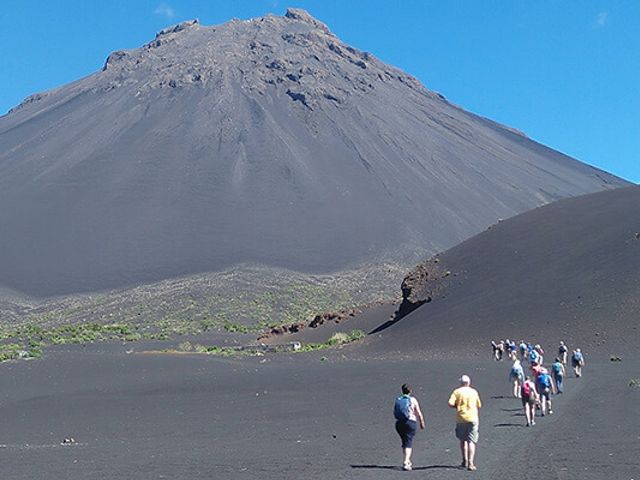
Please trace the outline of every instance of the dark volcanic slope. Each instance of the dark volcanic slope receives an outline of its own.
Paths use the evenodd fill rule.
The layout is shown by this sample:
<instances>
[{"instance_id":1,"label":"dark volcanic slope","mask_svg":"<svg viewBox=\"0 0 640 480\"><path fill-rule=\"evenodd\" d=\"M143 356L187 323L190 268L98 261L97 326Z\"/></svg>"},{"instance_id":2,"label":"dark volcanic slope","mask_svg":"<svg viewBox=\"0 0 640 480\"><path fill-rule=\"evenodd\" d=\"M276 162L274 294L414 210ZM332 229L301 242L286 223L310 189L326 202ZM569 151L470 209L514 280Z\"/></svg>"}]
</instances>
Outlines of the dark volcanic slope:
<instances>
[{"instance_id":1,"label":"dark volcanic slope","mask_svg":"<svg viewBox=\"0 0 640 480\"><path fill-rule=\"evenodd\" d=\"M342 43L325 26L301 11L291 9L285 17L270 16L208 28L192 21L161 31L153 41L137 50L113 52L102 71L58 89L30 97L0 121L0 285L38 295L78 292L148 282L182 274L223 269L245 261L311 272L336 269L393 253L400 259L452 246L497 220L559 198L620 186L626 182L539 145L515 132L456 108L408 75Z\"/></svg>"},{"instance_id":2,"label":"dark volcanic slope","mask_svg":"<svg viewBox=\"0 0 640 480\"><path fill-rule=\"evenodd\" d=\"M573 346L580 344L590 349L601 346L604 354L636 350L640 337L640 187L631 187L561 201L526 213L501 223L442 254L436 263L431 261L420 266L405 284L410 300L417 302L431 296L434 300L421 306L383 333L383 347L390 349L447 349L464 345L475 352L480 344L487 345L492 338L525 338L554 343L563 338ZM430 280L426 282L417 273L426 271Z\"/></svg>"}]
</instances>

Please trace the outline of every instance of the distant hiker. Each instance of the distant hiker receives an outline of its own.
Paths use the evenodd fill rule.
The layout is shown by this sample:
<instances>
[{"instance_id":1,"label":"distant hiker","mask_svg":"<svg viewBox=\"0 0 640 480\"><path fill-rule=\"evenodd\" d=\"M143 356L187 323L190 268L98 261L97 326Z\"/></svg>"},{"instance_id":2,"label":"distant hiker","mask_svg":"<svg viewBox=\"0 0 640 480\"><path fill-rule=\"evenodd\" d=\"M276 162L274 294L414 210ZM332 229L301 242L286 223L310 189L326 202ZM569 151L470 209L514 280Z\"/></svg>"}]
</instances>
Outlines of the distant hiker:
<instances>
[{"instance_id":1,"label":"distant hiker","mask_svg":"<svg viewBox=\"0 0 640 480\"><path fill-rule=\"evenodd\" d=\"M542 416L545 416L546 412L552 415L553 411L551 409L551 402L550 398L552 386L552 380L550 375L546 369L542 368L536 380L537 389L539 394L540 407Z\"/></svg>"},{"instance_id":2,"label":"distant hiker","mask_svg":"<svg viewBox=\"0 0 640 480\"><path fill-rule=\"evenodd\" d=\"M527 427L535 425L535 415L536 405L538 402L538 396L535 385L530 376L527 376L521 387L521 398L524 409L526 420L526 425Z\"/></svg>"},{"instance_id":3,"label":"distant hiker","mask_svg":"<svg viewBox=\"0 0 640 480\"><path fill-rule=\"evenodd\" d=\"M519 344L520 358L521 361L525 361L527 357L526 358L527 352L527 344L523 341L525 340L521 340Z\"/></svg>"},{"instance_id":4,"label":"distant hiker","mask_svg":"<svg viewBox=\"0 0 640 480\"><path fill-rule=\"evenodd\" d=\"M504 340L500 340L497 345L498 359L500 362L501 360L502 362L505 351L505 344Z\"/></svg>"},{"instance_id":5,"label":"distant hiker","mask_svg":"<svg viewBox=\"0 0 640 480\"><path fill-rule=\"evenodd\" d=\"M407 384L403 384L401 388L403 394L395 400L394 409L394 416L396 420L395 428L401 439L403 455L403 470L408 471L412 469L411 457L412 453L412 445L413 439L417 431L418 423L421 429L425 428L424 418L419 406L417 399L411 395L411 387Z\"/></svg>"},{"instance_id":6,"label":"distant hiker","mask_svg":"<svg viewBox=\"0 0 640 480\"><path fill-rule=\"evenodd\" d=\"M516 360L516 352L517 348L516 344L508 339L505 341L508 358L512 361Z\"/></svg>"},{"instance_id":7,"label":"distant hiker","mask_svg":"<svg viewBox=\"0 0 640 480\"><path fill-rule=\"evenodd\" d=\"M535 363L531 366L531 370L534 382L537 382L537 379L544 367L539 364Z\"/></svg>"},{"instance_id":8,"label":"distant hiker","mask_svg":"<svg viewBox=\"0 0 640 480\"><path fill-rule=\"evenodd\" d=\"M563 394L563 381L566 374L565 366L562 362L560 357L557 357L551 367L554 384L554 393L559 394Z\"/></svg>"},{"instance_id":9,"label":"distant hiker","mask_svg":"<svg viewBox=\"0 0 640 480\"><path fill-rule=\"evenodd\" d=\"M481 406L481 401L478 392L470 386L471 382L470 377L466 375L462 375L459 380L461 386L453 391L448 401L448 405L452 408L456 408L457 413L455 433L460 442L460 446L462 457L462 462L461 466L470 470L476 470L474 459L475 459L476 446L479 436L479 416L478 411Z\"/></svg>"},{"instance_id":10,"label":"distant hiker","mask_svg":"<svg viewBox=\"0 0 640 480\"><path fill-rule=\"evenodd\" d=\"M492 358L496 361L498 361L499 360L498 355L498 347L497 343L493 340L491 341L492 351Z\"/></svg>"},{"instance_id":11,"label":"distant hiker","mask_svg":"<svg viewBox=\"0 0 640 480\"><path fill-rule=\"evenodd\" d=\"M512 385L512 390L514 398L520 398L520 389L521 385L524 380L524 371L521 364L519 360L516 359L513 364L510 370L509 376L509 380Z\"/></svg>"},{"instance_id":12,"label":"distant hiker","mask_svg":"<svg viewBox=\"0 0 640 480\"><path fill-rule=\"evenodd\" d=\"M573 351L571 359L572 366L574 370L575 375L578 379L582 374L582 368L585 362L583 355L579 347Z\"/></svg>"},{"instance_id":13,"label":"distant hiker","mask_svg":"<svg viewBox=\"0 0 640 480\"><path fill-rule=\"evenodd\" d=\"M544 362L544 358L543 358L545 353L543 348L542 348L540 344L536 344L534 348L536 352L537 352L539 356L538 359L538 363L542 365Z\"/></svg>"},{"instance_id":14,"label":"distant hiker","mask_svg":"<svg viewBox=\"0 0 640 480\"><path fill-rule=\"evenodd\" d=\"M528 358L529 362L532 366L541 364L541 360L540 355L537 350L534 348L529 351Z\"/></svg>"},{"instance_id":15,"label":"distant hiker","mask_svg":"<svg viewBox=\"0 0 640 480\"><path fill-rule=\"evenodd\" d=\"M568 350L568 348L563 341L560 341L558 352L559 357L562 364L565 365L567 364Z\"/></svg>"}]
</instances>

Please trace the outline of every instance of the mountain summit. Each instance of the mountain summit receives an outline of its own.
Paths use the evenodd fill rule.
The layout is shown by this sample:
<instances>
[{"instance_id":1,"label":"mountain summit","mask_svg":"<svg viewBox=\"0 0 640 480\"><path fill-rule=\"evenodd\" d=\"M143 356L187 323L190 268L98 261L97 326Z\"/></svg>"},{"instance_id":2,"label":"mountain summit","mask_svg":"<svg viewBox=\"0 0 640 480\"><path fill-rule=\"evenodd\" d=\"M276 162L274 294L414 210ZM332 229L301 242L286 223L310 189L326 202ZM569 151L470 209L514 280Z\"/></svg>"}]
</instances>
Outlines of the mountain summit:
<instances>
[{"instance_id":1,"label":"mountain summit","mask_svg":"<svg viewBox=\"0 0 640 480\"><path fill-rule=\"evenodd\" d=\"M0 120L0 286L42 296L120 287L252 263L313 273L343 269L384 258L407 264L426 254L452 246L501 219L560 198L623 186L626 182L531 141L519 133L454 106L409 75L341 42L325 25L302 10L289 9L284 17L272 16L208 27L193 19L165 29L140 49L112 52L101 71L57 89L30 97Z\"/></svg>"}]
</instances>

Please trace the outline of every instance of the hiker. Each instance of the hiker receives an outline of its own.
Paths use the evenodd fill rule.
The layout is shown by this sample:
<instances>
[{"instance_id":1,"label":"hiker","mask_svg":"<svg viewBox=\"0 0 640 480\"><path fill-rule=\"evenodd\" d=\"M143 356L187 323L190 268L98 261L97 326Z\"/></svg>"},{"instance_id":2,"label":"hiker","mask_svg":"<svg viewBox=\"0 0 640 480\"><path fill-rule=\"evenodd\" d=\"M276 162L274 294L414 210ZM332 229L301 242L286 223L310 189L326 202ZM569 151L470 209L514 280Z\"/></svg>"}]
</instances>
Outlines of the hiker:
<instances>
[{"instance_id":1,"label":"hiker","mask_svg":"<svg viewBox=\"0 0 640 480\"><path fill-rule=\"evenodd\" d=\"M535 415L536 407L539 398L536 389L535 385L530 376L527 376L521 387L521 399L524 409L527 427L535 425Z\"/></svg>"},{"instance_id":2,"label":"hiker","mask_svg":"<svg viewBox=\"0 0 640 480\"><path fill-rule=\"evenodd\" d=\"M546 412L552 415L551 402L550 397L552 386L552 382L551 377L546 369L542 368L536 380L536 384L539 396L541 416L545 416Z\"/></svg>"},{"instance_id":3,"label":"hiker","mask_svg":"<svg viewBox=\"0 0 640 480\"><path fill-rule=\"evenodd\" d=\"M561 360L561 357L557 357L551 367L552 374L553 378L554 394L563 394L563 380L566 374L565 367Z\"/></svg>"},{"instance_id":4,"label":"hiker","mask_svg":"<svg viewBox=\"0 0 640 480\"><path fill-rule=\"evenodd\" d=\"M529 362L531 366L538 365L542 364L541 359L539 352L534 348L532 348L529 352L528 357Z\"/></svg>"},{"instance_id":5,"label":"hiker","mask_svg":"<svg viewBox=\"0 0 640 480\"><path fill-rule=\"evenodd\" d=\"M509 380L512 385L513 389L513 395L516 399L520 397L520 389L521 385L524 380L524 371L521 364L519 360L514 360L514 361L509 374Z\"/></svg>"},{"instance_id":6,"label":"hiker","mask_svg":"<svg viewBox=\"0 0 640 480\"><path fill-rule=\"evenodd\" d=\"M559 357L562 364L565 365L567 364L568 350L568 348L563 341L560 341L558 352Z\"/></svg>"},{"instance_id":7,"label":"hiker","mask_svg":"<svg viewBox=\"0 0 640 480\"><path fill-rule=\"evenodd\" d=\"M491 341L492 351L492 358L496 361L500 360L499 359L498 352L498 347L497 343L493 340Z\"/></svg>"},{"instance_id":8,"label":"hiker","mask_svg":"<svg viewBox=\"0 0 640 480\"><path fill-rule=\"evenodd\" d=\"M540 344L536 344L534 348L535 350L538 354L538 358L537 363L539 363L541 366L544 362L544 350L541 346Z\"/></svg>"},{"instance_id":9,"label":"hiker","mask_svg":"<svg viewBox=\"0 0 640 480\"><path fill-rule=\"evenodd\" d=\"M497 345L498 360L502 362L503 358L505 351L505 344L504 340L500 340L498 344Z\"/></svg>"},{"instance_id":10,"label":"hiker","mask_svg":"<svg viewBox=\"0 0 640 480\"><path fill-rule=\"evenodd\" d=\"M403 394L395 400L394 409L394 415L396 419L395 428L401 439L403 455L403 470L408 471L412 469L411 457L412 453L412 445L413 439L417 431L418 423L421 429L425 429L425 421L416 398L411 395L411 387L407 384L403 384L401 388Z\"/></svg>"},{"instance_id":11,"label":"hiker","mask_svg":"<svg viewBox=\"0 0 640 480\"><path fill-rule=\"evenodd\" d=\"M533 363L531 367L531 371L533 376L533 379L536 383L538 377L542 371L544 367L540 364L536 363Z\"/></svg>"},{"instance_id":12,"label":"hiker","mask_svg":"<svg viewBox=\"0 0 640 480\"><path fill-rule=\"evenodd\" d=\"M582 374L582 368L584 365L584 358L580 348L573 351L571 359L572 366L576 377L580 378Z\"/></svg>"},{"instance_id":13,"label":"hiker","mask_svg":"<svg viewBox=\"0 0 640 480\"><path fill-rule=\"evenodd\" d=\"M453 391L448 401L449 407L457 409L457 413L455 433L460 442L460 446L462 457L462 461L461 466L466 469L472 471L476 470L475 459L476 446L479 436L479 416L478 411L481 406L481 401L478 393L475 389L471 387L471 378L467 375L462 375L459 380L460 386Z\"/></svg>"},{"instance_id":14,"label":"hiker","mask_svg":"<svg viewBox=\"0 0 640 480\"><path fill-rule=\"evenodd\" d=\"M519 344L520 358L521 362L526 360L527 350L527 344L523 341L525 340L521 340Z\"/></svg>"},{"instance_id":15,"label":"hiker","mask_svg":"<svg viewBox=\"0 0 640 480\"><path fill-rule=\"evenodd\" d=\"M506 347L508 355L508 358L512 361L516 360L516 353L517 347L515 343L516 342L510 341L508 338L506 341Z\"/></svg>"}]
</instances>

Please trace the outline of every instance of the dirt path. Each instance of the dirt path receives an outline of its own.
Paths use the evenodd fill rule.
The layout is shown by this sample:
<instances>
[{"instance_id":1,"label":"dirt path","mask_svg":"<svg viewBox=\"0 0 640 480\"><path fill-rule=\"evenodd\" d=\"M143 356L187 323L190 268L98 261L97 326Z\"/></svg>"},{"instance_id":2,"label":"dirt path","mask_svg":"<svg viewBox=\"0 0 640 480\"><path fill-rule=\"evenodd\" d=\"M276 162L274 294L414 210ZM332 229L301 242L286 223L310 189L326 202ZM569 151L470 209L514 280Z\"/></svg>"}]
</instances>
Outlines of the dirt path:
<instances>
[{"instance_id":1,"label":"dirt path","mask_svg":"<svg viewBox=\"0 0 640 480\"><path fill-rule=\"evenodd\" d=\"M1 477L19 480L37 478L76 479L271 479L389 479L401 476L399 440L394 430L391 408L400 384L410 380L427 416L427 430L416 437L414 459L415 475L436 479L477 478L510 478L527 466L532 473L524 478L574 478L600 480L607 471L609 478L634 478L626 474L637 470L638 416L630 418L628 405L637 403L639 390L625 387L633 365L589 365L583 381L569 381L566 395L556 401L554 416L539 420L533 429L525 428L518 401L508 396L508 365L488 361L382 361L342 359L340 351L321 361L322 355L236 359L204 357L156 357L94 352L68 351L48 356L46 360L0 365L0 446ZM457 469L460 454L453 434L454 414L445 403L462 372L470 374L483 399L477 464L480 469L475 474ZM72 435L80 445L62 447L58 442ZM586 405L582 411L568 409L582 398ZM539 477L541 463L548 474Z\"/></svg>"}]
</instances>

